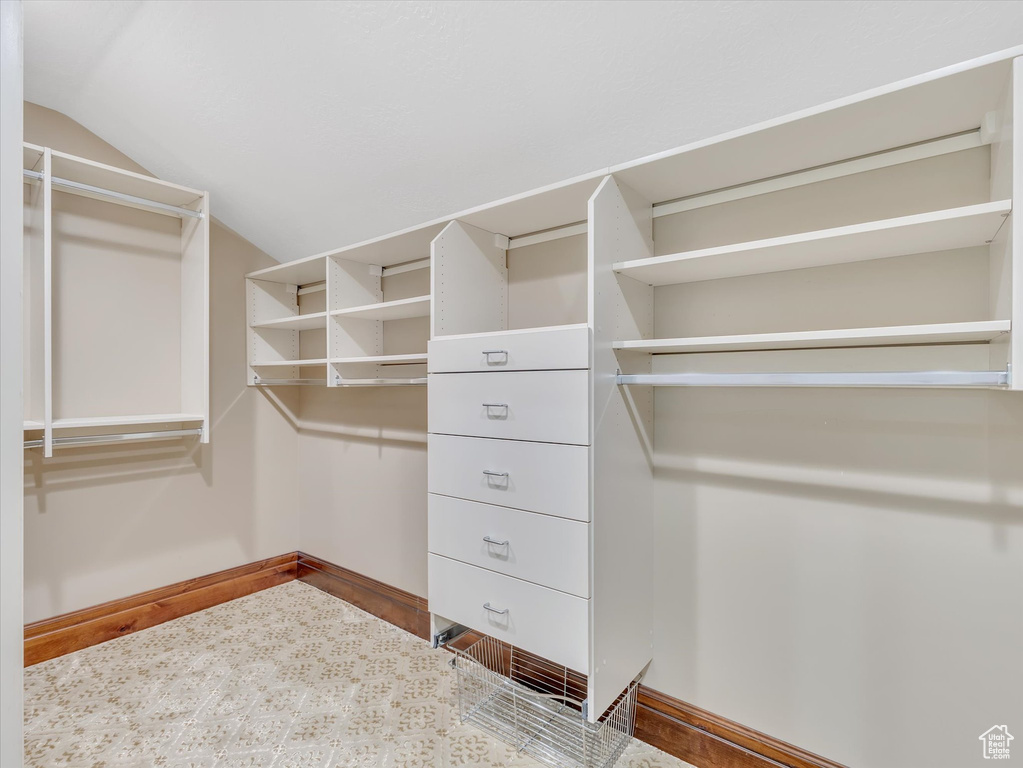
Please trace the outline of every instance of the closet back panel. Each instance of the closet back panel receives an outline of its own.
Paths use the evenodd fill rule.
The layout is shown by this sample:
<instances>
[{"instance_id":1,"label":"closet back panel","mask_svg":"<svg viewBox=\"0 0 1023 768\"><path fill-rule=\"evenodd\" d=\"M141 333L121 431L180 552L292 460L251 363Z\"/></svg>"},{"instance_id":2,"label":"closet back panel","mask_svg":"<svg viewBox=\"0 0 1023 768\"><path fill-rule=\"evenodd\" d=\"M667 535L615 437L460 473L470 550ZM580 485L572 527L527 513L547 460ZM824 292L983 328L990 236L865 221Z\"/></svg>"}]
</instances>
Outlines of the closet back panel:
<instances>
[{"instance_id":1,"label":"closet back panel","mask_svg":"<svg viewBox=\"0 0 1023 768\"><path fill-rule=\"evenodd\" d=\"M53 198L54 418L181 412L181 223L179 219L54 191Z\"/></svg>"},{"instance_id":2,"label":"closet back panel","mask_svg":"<svg viewBox=\"0 0 1023 768\"><path fill-rule=\"evenodd\" d=\"M654 240L655 256L885 219L986 202L990 201L990 147L976 148L706 207L654 219Z\"/></svg>"},{"instance_id":3,"label":"closet back panel","mask_svg":"<svg viewBox=\"0 0 1023 768\"><path fill-rule=\"evenodd\" d=\"M580 234L507 251L509 312L508 326L509 330L582 323L587 323L587 239L585 234Z\"/></svg>"}]
</instances>

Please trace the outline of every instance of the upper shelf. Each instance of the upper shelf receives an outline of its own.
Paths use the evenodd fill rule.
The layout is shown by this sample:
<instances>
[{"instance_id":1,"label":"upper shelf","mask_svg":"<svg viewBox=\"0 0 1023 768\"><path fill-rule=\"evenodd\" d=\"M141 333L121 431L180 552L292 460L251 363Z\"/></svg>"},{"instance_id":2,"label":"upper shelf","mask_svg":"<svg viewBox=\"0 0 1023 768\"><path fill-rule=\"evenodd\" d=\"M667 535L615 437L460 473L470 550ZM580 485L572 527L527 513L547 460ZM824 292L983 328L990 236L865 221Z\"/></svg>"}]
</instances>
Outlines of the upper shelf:
<instances>
[{"instance_id":1,"label":"upper shelf","mask_svg":"<svg viewBox=\"0 0 1023 768\"><path fill-rule=\"evenodd\" d=\"M1014 58L1023 54L1023 48L1016 47L818 106L612 167L615 177L652 203L661 203L883 151L972 130L981 126L987 113L999 110Z\"/></svg>"},{"instance_id":2,"label":"upper shelf","mask_svg":"<svg viewBox=\"0 0 1023 768\"><path fill-rule=\"evenodd\" d=\"M797 349L961 343L966 342L989 342L1011 331L1010 320L998 321L985 321L831 330L731 335L666 339L617 341L612 345L615 349L639 351L658 354L734 351Z\"/></svg>"},{"instance_id":3,"label":"upper shelf","mask_svg":"<svg viewBox=\"0 0 1023 768\"><path fill-rule=\"evenodd\" d=\"M616 263L614 270L640 281L657 286L773 272L977 246L990 242L1012 208L1011 199L829 229Z\"/></svg>"},{"instance_id":4,"label":"upper shelf","mask_svg":"<svg viewBox=\"0 0 1023 768\"><path fill-rule=\"evenodd\" d=\"M202 414L186 413L165 413L122 416L108 416L54 419L53 424L53 429L63 429L146 425L153 424L202 422L204 418Z\"/></svg>"},{"instance_id":5,"label":"upper shelf","mask_svg":"<svg viewBox=\"0 0 1023 768\"><path fill-rule=\"evenodd\" d=\"M204 195L202 191L186 187L149 176L67 154L56 150L51 150L52 173L53 177L100 188L113 192L145 199L167 205L195 209L201 202ZM32 145L26 145L24 154L26 163L35 156L37 149ZM36 161L34 170L41 170L41 165Z\"/></svg>"},{"instance_id":6,"label":"upper shelf","mask_svg":"<svg viewBox=\"0 0 1023 768\"><path fill-rule=\"evenodd\" d=\"M340 318L354 318L374 320L388 320L403 319L429 316L430 312L431 297L429 295L421 296L366 305L330 311L332 316Z\"/></svg>"},{"instance_id":7,"label":"upper shelf","mask_svg":"<svg viewBox=\"0 0 1023 768\"><path fill-rule=\"evenodd\" d=\"M297 315L252 324L250 327L258 329L272 329L295 330L300 331L322 329L326 328L326 311Z\"/></svg>"}]
</instances>

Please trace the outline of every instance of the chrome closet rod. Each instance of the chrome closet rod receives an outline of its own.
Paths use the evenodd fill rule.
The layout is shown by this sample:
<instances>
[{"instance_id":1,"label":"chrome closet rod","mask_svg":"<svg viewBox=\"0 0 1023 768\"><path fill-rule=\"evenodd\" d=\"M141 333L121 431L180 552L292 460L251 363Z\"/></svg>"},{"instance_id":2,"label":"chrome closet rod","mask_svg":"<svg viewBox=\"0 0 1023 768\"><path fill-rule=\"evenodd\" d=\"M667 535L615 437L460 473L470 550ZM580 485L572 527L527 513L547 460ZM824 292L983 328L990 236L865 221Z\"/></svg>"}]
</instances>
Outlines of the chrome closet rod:
<instances>
[{"instance_id":1,"label":"chrome closet rod","mask_svg":"<svg viewBox=\"0 0 1023 768\"><path fill-rule=\"evenodd\" d=\"M735 387L907 387L930 386L965 387L1000 387L1009 386L1009 371L902 371L896 372L781 372L759 373L677 373L655 374L617 374L616 381L620 385Z\"/></svg>"},{"instance_id":2,"label":"chrome closet rod","mask_svg":"<svg viewBox=\"0 0 1023 768\"><path fill-rule=\"evenodd\" d=\"M87 192L135 204L146 206L178 215L201 219L205 214L201 211L197 211L128 194L56 177L51 177L51 183L56 186L74 190ZM22 169L25 177L41 180L43 176L42 172L26 169Z\"/></svg>"},{"instance_id":3,"label":"chrome closet rod","mask_svg":"<svg viewBox=\"0 0 1023 768\"><path fill-rule=\"evenodd\" d=\"M54 437L52 441L54 447L66 447L97 444L104 444L184 437L202 435L202 429L180 429L176 430L168 430L115 434ZM24 448L31 448L42 447L45 442L41 439L24 441Z\"/></svg>"}]
</instances>

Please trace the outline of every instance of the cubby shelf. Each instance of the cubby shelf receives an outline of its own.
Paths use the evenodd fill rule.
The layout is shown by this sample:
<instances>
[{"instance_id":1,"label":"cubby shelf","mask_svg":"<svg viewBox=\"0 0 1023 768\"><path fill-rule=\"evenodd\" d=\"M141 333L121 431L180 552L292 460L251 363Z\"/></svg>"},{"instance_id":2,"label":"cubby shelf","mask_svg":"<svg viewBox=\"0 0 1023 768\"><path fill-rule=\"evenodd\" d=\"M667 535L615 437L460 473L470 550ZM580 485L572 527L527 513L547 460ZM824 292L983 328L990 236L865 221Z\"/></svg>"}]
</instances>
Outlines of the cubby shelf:
<instances>
[{"instance_id":1,"label":"cubby shelf","mask_svg":"<svg viewBox=\"0 0 1023 768\"><path fill-rule=\"evenodd\" d=\"M202 422L205 418L202 414L186 413L165 413L163 414L153 414L118 416L106 416L56 419L53 422L53 429L69 429L103 427L131 426L140 425L174 423L187 423Z\"/></svg>"},{"instance_id":2,"label":"cubby shelf","mask_svg":"<svg viewBox=\"0 0 1023 768\"><path fill-rule=\"evenodd\" d=\"M335 310L330 313L332 317L345 318L353 318L373 320L394 320L429 316L430 312L431 297L427 295Z\"/></svg>"},{"instance_id":3,"label":"cubby shelf","mask_svg":"<svg viewBox=\"0 0 1023 768\"><path fill-rule=\"evenodd\" d=\"M23 429L26 431L37 430L41 430L45 428L45 424L42 422L34 420L24 420L23 425Z\"/></svg>"},{"instance_id":4,"label":"cubby shelf","mask_svg":"<svg viewBox=\"0 0 1023 768\"><path fill-rule=\"evenodd\" d=\"M335 358L331 359L330 363L336 365L354 365L363 364L396 365L422 364L427 362L427 353L413 353L411 354L403 354L368 356L357 357Z\"/></svg>"},{"instance_id":5,"label":"cubby shelf","mask_svg":"<svg viewBox=\"0 0 1023 768\"><path fill-rule=\"evenodd\" d=\"M819 348L961 343L966 342L989 342L1011 331L1011 321L1003 320L883 327L794 332L731 335L664 339L616 341L613 345L614 349L648 352L654 354Z\"/></svg>"},{"instance_id":6,"label":"cubby shelf","mask_svg":"<svg viewBox=\"0 0 1023 768\"><path fill-rule=\"evenodd\" d=\"M250 324L253 329L275 329L296 330L300 331L322 329L326 328L326 311L286 317Z\"/></svg>"},{"instance_id":7,"label":"cubby shelf","mask_svg":"<svg viewBox=\"0 0 1023 768\"><path fill-rule=\"evenodd\" d=\"M979 246L990 242L1012 209L1011 199L828 229L615 263L614 271L651 285L667 285L828 265Z\"/></svg>"},{"instance_id":8,"label":"cubby shelf","mask_svg":"<svg viewBox=\"0 0 1023 768\"><path fill-rule=\"evenodd\" d=\"M328 362L326 358L319 358L317 359L282 360L272 361L255 361L249 364L252 368L265 367L293 367L297 366L302 367L324 365Z\"/></svg>"}]
</instances>

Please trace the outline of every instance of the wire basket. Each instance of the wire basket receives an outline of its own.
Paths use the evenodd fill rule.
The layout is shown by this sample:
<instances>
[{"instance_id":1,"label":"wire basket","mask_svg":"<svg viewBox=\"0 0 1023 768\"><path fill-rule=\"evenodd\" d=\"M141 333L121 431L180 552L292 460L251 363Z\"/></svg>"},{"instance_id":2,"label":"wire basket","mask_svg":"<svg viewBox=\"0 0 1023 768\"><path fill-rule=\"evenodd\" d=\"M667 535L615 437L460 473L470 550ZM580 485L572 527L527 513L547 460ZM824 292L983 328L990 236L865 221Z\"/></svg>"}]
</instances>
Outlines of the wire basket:
<instances>
[{"instance_id":1,"label":"wire basket","mask_svg":"<svg viewBox=\"0 0 1023 768\"><path fill-rule=\"evenodd\" d=\"M456 673L461 721L471 723L544 763L559 768L611 768L631 740L635 722L637 683L632 683L596 723L590 723L582 713L582 702L586 696L587 681L584 676L490 637L484 637L464 650L456 650L451 663Z\"/></svg>"}]
</instances>

